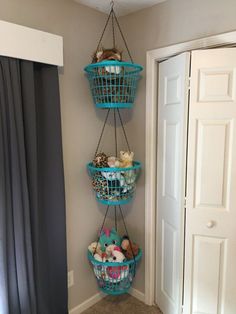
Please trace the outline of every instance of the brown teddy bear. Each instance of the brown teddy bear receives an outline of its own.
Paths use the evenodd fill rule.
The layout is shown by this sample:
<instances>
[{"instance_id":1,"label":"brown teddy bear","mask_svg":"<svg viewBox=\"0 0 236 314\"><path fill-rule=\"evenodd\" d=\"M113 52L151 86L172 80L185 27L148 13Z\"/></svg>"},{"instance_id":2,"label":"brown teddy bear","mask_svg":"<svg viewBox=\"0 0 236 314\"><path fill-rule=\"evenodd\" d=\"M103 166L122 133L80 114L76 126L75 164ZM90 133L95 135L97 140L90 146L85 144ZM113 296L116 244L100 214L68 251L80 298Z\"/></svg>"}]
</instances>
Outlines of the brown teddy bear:
<instances>
[{"instance_id":1,"label":"brown teddy bear","mask_svg":"<svg viewBox=\"0 0 236 314\"><path fill-rule=\"evenodd\" d=\"M122 241L121 246L123 253L128 261L134 258L134 256L137 256L139 251L139 246L131 241L129 239L127 236L124 236ZM132 245L132 249L131 247Z\"/></svg>"},{"instance_id":2,"label":"brown teddy bear","mask_svg":"<svg viewBox=\"0 0 236 314\"><path fill-rule=\"evenodd\" d=\"M93 57L92 58L92 62L95 63L103 61L111 60L116 61L121 61L122 59L122 52L116 48L106 49L102 48L102 49L94 53Z\"/></svg>"}]
</instances>

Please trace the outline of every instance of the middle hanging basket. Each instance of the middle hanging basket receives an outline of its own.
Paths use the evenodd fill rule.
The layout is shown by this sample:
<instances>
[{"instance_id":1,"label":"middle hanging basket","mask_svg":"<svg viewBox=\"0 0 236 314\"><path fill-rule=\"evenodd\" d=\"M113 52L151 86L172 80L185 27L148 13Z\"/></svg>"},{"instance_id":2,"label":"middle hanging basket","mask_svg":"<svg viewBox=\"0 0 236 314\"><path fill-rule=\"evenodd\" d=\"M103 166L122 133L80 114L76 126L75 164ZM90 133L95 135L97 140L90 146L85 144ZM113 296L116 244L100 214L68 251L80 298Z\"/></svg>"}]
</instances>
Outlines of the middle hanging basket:
<instances>
[{"instance_id":1,"label":"middle hanging basket","mask_svg":"<svg viewBox=\"0 0 236 314\"><path fill-rule=\"evenodd\" d=\"M138 82L140 78L140 73L143 69L141 65L136 64L128 62L110 61L101 61L103 62L95 63L91 64L85 67L85 71L87 74L94 103L98 108L130 108L133 106L136 94Z\"/></svg>"},{"instance_id":2,"label":"middle hanging basket","mask_svg":"<svg viewBox=\"0 0 236 314\"><path fill-rule=\"evenodd\" d=\"M136 182L139 176L141 168L141 162L134 161L132 167L126 168L98 168L93 165L93 163L88 163L87 167L89 174L92 180L93 189L95 190L97 199L99 202L108 205L119 205L128 203L133 197L135 190L136 186Z\"/></svg>"}]
</instances>

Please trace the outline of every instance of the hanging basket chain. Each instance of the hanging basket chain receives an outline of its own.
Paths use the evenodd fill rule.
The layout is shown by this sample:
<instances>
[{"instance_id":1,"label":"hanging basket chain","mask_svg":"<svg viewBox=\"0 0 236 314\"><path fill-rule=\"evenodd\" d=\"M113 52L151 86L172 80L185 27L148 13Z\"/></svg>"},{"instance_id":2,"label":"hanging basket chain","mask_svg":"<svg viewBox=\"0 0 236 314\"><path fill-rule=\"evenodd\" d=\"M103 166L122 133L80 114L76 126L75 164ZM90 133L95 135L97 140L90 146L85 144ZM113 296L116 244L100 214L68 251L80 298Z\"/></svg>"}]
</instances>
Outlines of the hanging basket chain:
<instances>
[{"instance_id":1,"label":"hanging basket chain","mask_svg":"<svg viewBox=\"0 0 236 314\"><path fill-rule=\"evenodd\" d=\"M114 206L115 220L115 226L116 232L118 232L117 223L117 211L116 206Z\"/></svg>"},{"instance_id":2,"label":"hanging basket chain","mask_svg":"<svg viewBox=\"0 0 236 314\"><path fill-rule=\"evenodd\" d=\"M118 157L118 146L117 135L117 131L116 116L116 110L114 107L114 129L115 145L115 157Z\"/></svg>"},{"instance_id":3,"label":"hanging basket chain","mask_svg":"<svg viewBox=\"0 0 236 314\"><path fill-rule=\"evenodd\" d=\"M114 49L116 45L115 32L115 23L116 23L120 33L125 45L127 51L130 59L132 63L134 63L127 43L123 33L117 17L113 8L114 7L114 3L112 0L111 4L111 8L103 30L97 46L95 54L98 52L99 48L110 20L110 18L112 22L112 26L113 44Z\"/></svg>"},{"instance_id":4,"label":"hanging basket chain","mask_svg":"<svg viewBox=\"0 0 236 314\"><path fill-rule=\"evenodd\" d=\"M116 110L117 110L118 114L122 129L125 139L129 153L131 152L131 150L126 132L124 126L122 118L120 112L119 108L115 109L114 110L114 129L115 147L115 154L117 158L118 152L118 147L117 130L116 112ZM110 111L110 109L108 109L107 113L102 129L99 139L94 156L94 158L95 158L98 152L101 142L105 129L109 115Z\"/></svg>"},{"instance_id":5,"label":"hanging basket chain","mask_svg":"<svg viewBox=\"0 0 236 314\"><path fill-rule=\"evenodd\" d=\"M112 6L112 30L113 42L113 46L115 49L116 45L115 32L114 17L114 11Z\"/></svg>"},{"instance_id":6,"label":"hanging basket chain","mask_svg":"<svg viewBox=\"0 0 236 314\"><path fill-rule=\"evenodd\" d=\"M94 256L97 250L98 244L101 236L102 230L103 230L106 219L109 209L110 205L108 205L106 211L102 225L102 226L99 233L96 246L95 250L93 254L93 256Z\"/></svg>"},{"instance_id":7,"label":"hanging basket chain","mask_svg":"<svg viewBox=\"0 0 236 314\"><path fill-rule=\"evenodd\" d=\"M119 117L119 118L122 128L126 142L128 148L129 154L131 152L130 145L129 144L127 135L125 130L121 116L120 111L121 110L117 109Z\"/></svg>"},{"instance_id":8,"label":"hanging basket chain","mask_svg":"<svg viewBox=\"0 0 236 314\"><path fill-rule=\"evenodd\" d=\"M130 246L132 252L134 263L134 275L135 277L136 267L136 263L135 256L133 250L132 243L131 243L127 228L124 218L122 210L120 205L119 204L119 208L120 210L121 216L124 226L126 234L127 235Z\"/></svg>"},{"instance_id":9,"label":"hanging basket chain","mask_svg":"<svg viewBox=\"0 0 236 314\"><path fill-rule=\"evenodd\" d=\"M131 55L130 51L128 47L128 45L125 38L120 25L116 15L113 9L113 14L117 25L123 40L129 56L132 63L134 63L133 60L132 56Z\"/></svg>"},{"instance_id":10,"label":"hanging basket chain","mask_svg":"<svg viewBox=\"0 0 236 314\"><path fill-rule=\"evenodd\" d=\"M97 46L96 51L95 53L99 52L98 51L103 38L109 22L113 11L113 6L110 12L106 22L100 38Z\"/></svg>"},{"instance_id":11,"label":"hanging basket chain","mask_svg":"<svg viewBox=\"0 0 236 314\"><path fill-rule=\"evenodd\" d=\"M105 128L108 118L110 111L110 109L108 109L104 124L103 125L102 131L100 136L99 139L96 149L94 156L94 158L95 158L98 152L99 148L103 135Z\"/></svg>"}]
</instances>

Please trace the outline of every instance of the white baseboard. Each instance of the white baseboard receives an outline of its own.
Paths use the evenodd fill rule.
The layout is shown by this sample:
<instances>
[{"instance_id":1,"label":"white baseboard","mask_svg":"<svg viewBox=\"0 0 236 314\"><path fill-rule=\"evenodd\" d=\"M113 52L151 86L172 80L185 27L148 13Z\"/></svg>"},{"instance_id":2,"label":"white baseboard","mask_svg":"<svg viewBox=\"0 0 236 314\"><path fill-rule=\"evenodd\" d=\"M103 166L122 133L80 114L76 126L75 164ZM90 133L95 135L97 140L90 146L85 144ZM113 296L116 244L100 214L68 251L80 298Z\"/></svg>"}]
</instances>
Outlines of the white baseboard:
<instances>
[{"instance_id":1,"label":"white baseboard","mask_svg":"<svg viewBox=\"0 0 236 314\"><path fill-rule=\"evenodd\" d=\"M103 292L99 292L79 305L69 311L69 314L81 314L81 313L89 308L94 305L108 295L101 293ZM129 293L131 295L142 302L145 302L145 294L136 289L132 288L130 288Z\"/></svg>"},{"instance_id":2,"label":"white baseboard","mask_svg":"<svg viewBox=\"0 0 236 314\"><path fill-rule=\"evenodd\" d=\"M143 293L136 289L132 288L130 288L129 293L131 295L142 302L145 303L145 297L144 293Z\"/></svg>"},{"instance_id":3,"label":"white baseboard","mask_svg":"<svg viewBox=\"0 0 236 314\"><path fill-rule=\"evenodd\" d=\"M104 298L106 295L100 292L96 294L79 305L69 311L69 314L79 314L86 310Z\"/></svg>"}]
</instances>

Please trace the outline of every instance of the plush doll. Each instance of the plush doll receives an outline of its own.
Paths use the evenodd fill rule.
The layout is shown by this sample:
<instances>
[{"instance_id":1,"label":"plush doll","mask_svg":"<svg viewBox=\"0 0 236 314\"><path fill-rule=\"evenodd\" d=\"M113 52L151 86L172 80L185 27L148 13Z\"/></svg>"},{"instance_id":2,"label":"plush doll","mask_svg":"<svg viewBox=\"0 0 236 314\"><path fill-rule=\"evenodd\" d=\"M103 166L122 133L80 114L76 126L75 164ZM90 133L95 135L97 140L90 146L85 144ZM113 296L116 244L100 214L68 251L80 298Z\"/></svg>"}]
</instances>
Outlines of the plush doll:
<instances>
[{"instance_id":1,"label":"plush doll","mask_svg":"<svg viewBox=\"0 0 236 314\"><path fill-rule=\"evenodd\" d=\"M98 168L108 167L108 158L106 154L102 152L97 154L96 155L93 161L93 165Z\"/></svg>"},{"instance_id":2,"label":"plush doll","mask_svg":"<svg viewBox=\"0 0 236 314\"><path fill-rule=\"evenodd\" d=\"M104 261L103 260L102 256L97 253L95 253L93 257L94 257L94 259L100 262Z\"/></svg>"},{"instance_id":3,"label":"plush doll","mask_svg":"<svg viewBox=\"0 0 236 314\"><path fill-rule=\"evenodd\" d=\"M124 254L127 260L131 260L135 256L137 256L139 251L139 246L131 241L129 239L127 236L124 236L122 241L121 243L121 247ZM132 249L131 247L132 245ZM134 256L132 255L134 254Z\"/></svg>"},{"instance_id":4,"label":"plush doll","mask_svg":"<svg viewBox=\"0 0 236 314\"><path fill-rule=\"evenodd\" d=\"M134 154L135 153L131 152L120 151L120 167L125 168L131 167L133 166L133 162Z\"/></svg>"},{"instance_id":5,"label":"plush doll","mask_svg":"<svg viewBox=\"0 0 236 314\"><path fill-rule=\"evenodd\" d=\"M93 242L88 246L88 250L93 254L95 253L95 249L97 254L98 253L100 256L102 255L101 244L97 242Z\"/></svg>"},{"instance_id":6,"label":"plush doll","mask_svg":"<svg viewBox=\"0 0 236 314\"><path fill-rule=\"evenodd\" d=\"M92 60L93 63L95 63L103 61L111 60L116 61L121 61L122 59L122 52L120 51L116 48L106 49L102 48L102 49L94 53Z\"/></svg>"},{"instance_id":7,"label":"plush doll","mask_svg":"<svg viewBox=\"0 0 236 314\"><path fill-rule=\"evenodd\" d=\"M114 228L110 229L112 230L104 228L101 233L100 236L99 243L101 244L101 248L102 252L105 252L107 247L112 244L119 246L120 246L121 242L121 238L120 237Z\"/></svg>"},{"instance_id":8,"label":"plush doll","mask_svg":"<svg viewBox=\"0 0 236 314\"><path fill-rule=\"evenodd\" d=\"M107 246L105 251L108 258L109 256L109 259L112 255L112 253L114 249L117 245L116 244L112 244L108 246Z\"/></svg>"},{"instance_id":9,"label":"plush doll","mask_svg":"<svg viewBox=\"0 0 236 314\"><path fill-rule=\"evenodd\" d=\"M116 157L115 157L111 156L113 157L108 157L108 162L107 162L109 167L114 168L119 168L120 166L120 162L118 158Z\"/></svg>"},{"instance_id":10,"label":"plush doll","mask_svg":"<svg viewBox=\"0 0 236 314\"><path fill-rule=\"evenodd\" d=\"M124 278L124 274L128 273L128 266L124 265L126 266L111 266L107 267L107 272L108 276L113 283L114 280L119 281L121 280L121 277ZM112 252L112 256L111 256L109 261L112 262L117 263L121 263L125 260L125 256L124 255L121 251L120 247L116 246L115 246Z\"/></svg>"},{"instance_id":11,"label":"plush doll","mask_svg":"<svg viewBox=\"0 0 236 314\"><path fill-rule=\"evenodd\" d=\"M121 263L125 260L125 256L122 252L120 247L117 246L116 245L112 251L111 255L113 262L120 263Z\"/></svg>"}]
</instances>

